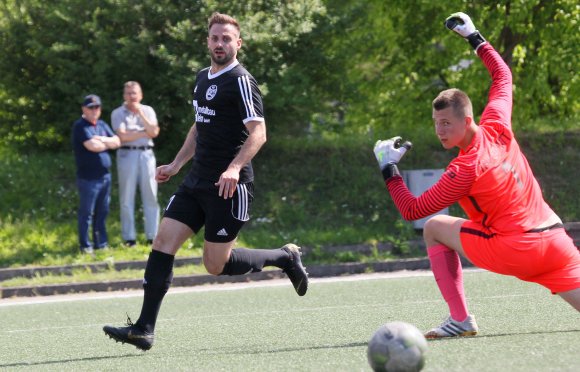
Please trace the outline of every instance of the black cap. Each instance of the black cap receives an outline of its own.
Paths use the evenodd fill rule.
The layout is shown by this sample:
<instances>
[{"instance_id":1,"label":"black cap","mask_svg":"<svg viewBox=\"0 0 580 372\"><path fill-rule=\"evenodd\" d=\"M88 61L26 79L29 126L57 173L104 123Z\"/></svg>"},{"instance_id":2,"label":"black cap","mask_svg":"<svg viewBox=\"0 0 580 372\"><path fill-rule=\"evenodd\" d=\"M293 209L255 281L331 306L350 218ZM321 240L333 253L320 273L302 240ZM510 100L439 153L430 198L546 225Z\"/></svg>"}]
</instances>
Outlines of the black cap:
<instances>
[{"instance_id":1,"label":"black cap","mask_svg":"<svg viewBox=\"0 0 580 372\"><path fill-rule=\"evenodd\" d=\"M101 100L99 96L93 94L89 94L91 95L88 95L84 98L82 106L84 107L88 107L101 106Z\"/></svg>"}]
</instances>

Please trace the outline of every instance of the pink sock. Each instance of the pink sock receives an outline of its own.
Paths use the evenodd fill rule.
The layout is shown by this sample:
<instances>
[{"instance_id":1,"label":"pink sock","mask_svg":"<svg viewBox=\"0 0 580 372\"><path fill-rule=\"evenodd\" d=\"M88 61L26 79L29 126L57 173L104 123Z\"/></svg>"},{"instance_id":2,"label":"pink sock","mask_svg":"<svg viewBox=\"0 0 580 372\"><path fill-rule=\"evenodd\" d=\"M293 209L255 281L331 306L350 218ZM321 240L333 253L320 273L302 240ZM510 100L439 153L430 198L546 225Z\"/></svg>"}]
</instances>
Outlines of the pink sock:
<instances>
[{"instance_id":1,"label":"pink sock","mask_svg":"<svg viewBox=\"0 0 580 372\"><path fill-rule=\"evenodd\" d=\"M464 321L468 314L465 296L464 294L462 268L458 253L450 249L443 245L439 244L428 248L427 251L433 273L440 291L448 305L451 317L455 320L460 321Z\"/></svg>"}]
</instances>

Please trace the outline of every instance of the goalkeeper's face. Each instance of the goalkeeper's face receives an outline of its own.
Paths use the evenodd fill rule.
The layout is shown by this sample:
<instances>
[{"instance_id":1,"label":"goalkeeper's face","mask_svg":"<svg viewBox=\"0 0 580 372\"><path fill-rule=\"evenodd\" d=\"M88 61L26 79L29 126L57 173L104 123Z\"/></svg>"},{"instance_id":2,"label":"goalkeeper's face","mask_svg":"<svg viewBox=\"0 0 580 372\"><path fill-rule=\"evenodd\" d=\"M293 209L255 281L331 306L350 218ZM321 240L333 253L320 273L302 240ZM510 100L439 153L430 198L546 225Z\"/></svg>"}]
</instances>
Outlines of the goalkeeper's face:
<instances>
[{"instance_id":1,"label":"goalkeeper's face","mask_svg":"<svg viewBox=\"0 0 580 372\"><path fill-rule=\"evenodd\" d=\"M471 136L468 136L470 124L473 122L472 118L468 116L460 116L454 111L452 107L448 107L440 110L433 110L433 116L435 132L441 143L445 149L450 149L455 147L464 148L468 146L471 140Z\"/></svg>"}]
</instances>

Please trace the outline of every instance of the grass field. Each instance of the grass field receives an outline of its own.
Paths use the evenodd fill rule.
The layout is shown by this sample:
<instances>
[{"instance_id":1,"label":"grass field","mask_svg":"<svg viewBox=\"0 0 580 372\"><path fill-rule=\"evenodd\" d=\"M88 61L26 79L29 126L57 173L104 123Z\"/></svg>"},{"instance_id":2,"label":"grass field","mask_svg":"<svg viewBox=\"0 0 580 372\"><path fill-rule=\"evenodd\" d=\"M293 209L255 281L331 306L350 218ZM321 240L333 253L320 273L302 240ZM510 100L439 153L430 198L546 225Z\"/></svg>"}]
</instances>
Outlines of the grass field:
<instances>
[{"instance_id":1,"label":"grass field","mask_svg":"<svg viewBox=\"0 0 580 372\"><path fill-rule=\"evenodd\" d=\"M347 277L340 281L319 280L312 283L308 295L297 297L287 281L274 281L253 286L207 287L187 292L176 290L167 295L157 326L155 347L147 353L128 345L122 345L106 338L101 329L104 324L122 325L126 311L136 319L141 305L141 295L83 299L69 297L46 303L15 303L11 300L0 302L0 370L101 371L105 370L170 371L367 371L366 345L373 332L383 323L396 320L412 323L422 330L438 324L445 315L446 309L431 275L389 278L373 273L369 276ZM481 329L478 337L430 342L425 371L580 371L580 315L566 303L539 286L485 272L466 272L465 279L468 301Z\"/></svg>"}]
</instances>

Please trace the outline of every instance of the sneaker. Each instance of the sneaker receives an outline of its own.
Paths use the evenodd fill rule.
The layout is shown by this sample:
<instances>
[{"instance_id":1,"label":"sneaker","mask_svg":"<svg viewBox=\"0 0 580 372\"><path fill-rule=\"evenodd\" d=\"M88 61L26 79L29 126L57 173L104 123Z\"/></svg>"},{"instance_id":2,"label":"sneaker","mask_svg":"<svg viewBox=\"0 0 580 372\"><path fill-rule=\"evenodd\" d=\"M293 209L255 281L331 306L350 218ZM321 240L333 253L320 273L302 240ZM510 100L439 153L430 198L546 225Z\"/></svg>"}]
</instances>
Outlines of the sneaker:
<instances>
[{"instance_id":1,"label":"sneaker","mask_svg":"<svg viewBox=\"0 0 580 372\"><path fill-rule=\"evenodd\" d=\"M136 241L134 240L126 240L124 243L125 246L128 247L132 247L136 245Z\"/></svg>"},{"instance_id":2,"label":"sneaker","mask_svg":"<svg viewBox=\"0 0 580 372\"><path fill-rule=\"evenodd\" d=\"M469 315L462 323L451 318L451 315L438 327L430 330L424 334L425 338L430 339L434 339L450 337L475 336L478 332L478 327L476 323L475 319L473 315Z\"/></svg>"},{"instance_id":3,"label":"sneaker","mask_svg":"<svg viewBox=\"0 0 580 372\"><path fill-rule=\"evenodd\" d=\"M89 247L91 246L87 247L81 247L80 250L82 254L94 255L94 251L93 247Z\"/></svg>"},{"instance_id":4,"label":"sneaker","mask_svg":"<svg viewBox=\"0 0 580 372\"><path fill-rule=\"evenodd\" d=\"M139 349L146 351L152 348L154 341L154 334L146 332L136 325L132 323L131 319L128 316L127 321L127 327L120 327L104 326L103 329L106 335L113 339L117 342L128 343L135 346Z\"/></svg>"},{"instance_id":5,"label":"sneaker","mask_svg":"<svg viewBox=\"0 0 580 372\"><path fill-rule=\"evenodd\" d=\"M308 274L306 270L302 264L300 247L293 244L287 244L281 248L288 253L290 257L290 262L287 267L283 269L286 274L292 283L296 291L299 296L303 296L306 294L308 287Z\"/></svg>"}]
</instances>

